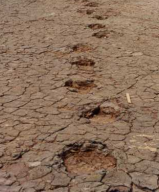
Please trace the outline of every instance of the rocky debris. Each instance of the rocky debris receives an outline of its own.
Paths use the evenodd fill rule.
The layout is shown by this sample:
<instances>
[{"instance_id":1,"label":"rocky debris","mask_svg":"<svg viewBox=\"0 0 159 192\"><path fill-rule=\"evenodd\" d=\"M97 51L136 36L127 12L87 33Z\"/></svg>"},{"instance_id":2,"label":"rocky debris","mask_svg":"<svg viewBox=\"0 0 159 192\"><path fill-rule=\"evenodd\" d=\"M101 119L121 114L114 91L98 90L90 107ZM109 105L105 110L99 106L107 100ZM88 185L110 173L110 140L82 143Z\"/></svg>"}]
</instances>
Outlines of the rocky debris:
<instances>
[{"instance_id":1,"label":"rocky debris","mask_svg":"<svg viewBox=\"0 0 159 192\"><path fill-rule=\"evenodd\" d=\"M118 116L120 112L120 107L118 105L111 102L105 102L101 104L100 107L102 112L106 114L108 114L112 113L113 115L113 113L117 115L115 116Z\"/></svg>"}]
</instances>

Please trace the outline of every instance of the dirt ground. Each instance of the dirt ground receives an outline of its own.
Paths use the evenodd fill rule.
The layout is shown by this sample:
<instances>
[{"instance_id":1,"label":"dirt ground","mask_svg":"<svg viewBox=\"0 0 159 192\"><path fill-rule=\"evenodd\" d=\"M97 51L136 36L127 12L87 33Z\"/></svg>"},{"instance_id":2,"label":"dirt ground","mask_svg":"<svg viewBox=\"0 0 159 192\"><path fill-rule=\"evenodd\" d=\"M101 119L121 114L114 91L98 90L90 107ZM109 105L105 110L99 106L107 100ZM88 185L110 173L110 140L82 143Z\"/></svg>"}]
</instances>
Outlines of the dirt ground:
<instances>
[{"instance_id":1,"label":"dirt ground","mask_svg":"<svg viewBox=\"0 0 159 192\"><path fill-rule=\"evenodd\" d=\"M0 0L0 192L159 192L159 84L159 0ZM131 104L127 102L126 93L130 94Z\"/></svg>"}]
</instances>

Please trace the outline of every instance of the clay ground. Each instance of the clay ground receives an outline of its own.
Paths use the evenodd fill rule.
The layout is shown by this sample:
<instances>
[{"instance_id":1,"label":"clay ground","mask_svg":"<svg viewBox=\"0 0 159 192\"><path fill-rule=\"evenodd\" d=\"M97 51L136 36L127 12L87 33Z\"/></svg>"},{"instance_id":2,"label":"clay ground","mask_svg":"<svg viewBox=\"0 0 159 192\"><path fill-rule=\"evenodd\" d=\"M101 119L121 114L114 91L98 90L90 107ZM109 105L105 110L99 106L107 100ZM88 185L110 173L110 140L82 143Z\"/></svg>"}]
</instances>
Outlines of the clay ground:
<instances>
[{"instance_id":1,"label":"clay ground","mask_svg":"<svg viewBox=\"0 0 159 192\"><path fill-rule=\"evenodd\" d=\"M0 192L140 192L159 192L159 187L159 69L159 1L154 0L49 0L0 0ZM127 102L126 92L130 95L132 104Z\"/></svg>"}]
</instances>

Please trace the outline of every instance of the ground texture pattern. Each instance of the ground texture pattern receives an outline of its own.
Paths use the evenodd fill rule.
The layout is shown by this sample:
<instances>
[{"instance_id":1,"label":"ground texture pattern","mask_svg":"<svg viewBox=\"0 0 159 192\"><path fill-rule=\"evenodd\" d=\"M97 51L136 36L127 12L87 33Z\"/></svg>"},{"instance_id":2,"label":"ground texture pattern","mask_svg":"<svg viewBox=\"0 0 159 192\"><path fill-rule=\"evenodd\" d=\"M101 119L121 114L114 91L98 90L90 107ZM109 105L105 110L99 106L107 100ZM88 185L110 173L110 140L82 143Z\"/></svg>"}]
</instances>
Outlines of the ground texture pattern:
<instances>
[{"instance_id":1,"label":"ground texture pattern","mask_svg":"<svg viewBox=\"0 0 159 192\"><path fill-rule=\"evenodd\" d=\"M159 74L159 0L153 0L15 0L0 0L0 192L140 192L159 192ZM126 92L130 94L132 103L127 103Z\"/></svg>"}]
</instances>

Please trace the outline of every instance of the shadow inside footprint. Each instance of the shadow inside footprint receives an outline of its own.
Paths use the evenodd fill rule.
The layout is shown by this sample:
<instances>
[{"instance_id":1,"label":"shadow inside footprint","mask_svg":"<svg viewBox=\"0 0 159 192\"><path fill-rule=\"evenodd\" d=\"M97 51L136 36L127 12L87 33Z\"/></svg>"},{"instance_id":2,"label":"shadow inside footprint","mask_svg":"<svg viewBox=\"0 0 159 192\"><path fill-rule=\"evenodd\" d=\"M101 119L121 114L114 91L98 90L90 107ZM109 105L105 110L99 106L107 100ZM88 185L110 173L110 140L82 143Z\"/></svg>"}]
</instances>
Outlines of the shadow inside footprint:
<instances>
[{"instance_id":1,"label":"shadow inside footprint","mask_svg":"<svg viewBox=\"0 0 159 192\"><path fill-rule=\"evenodd\" d=\"M106 26L102 24L94 23L96 24L89 24L88 27L94 30L104 28Z\"/></svg>"}]
</instances>

